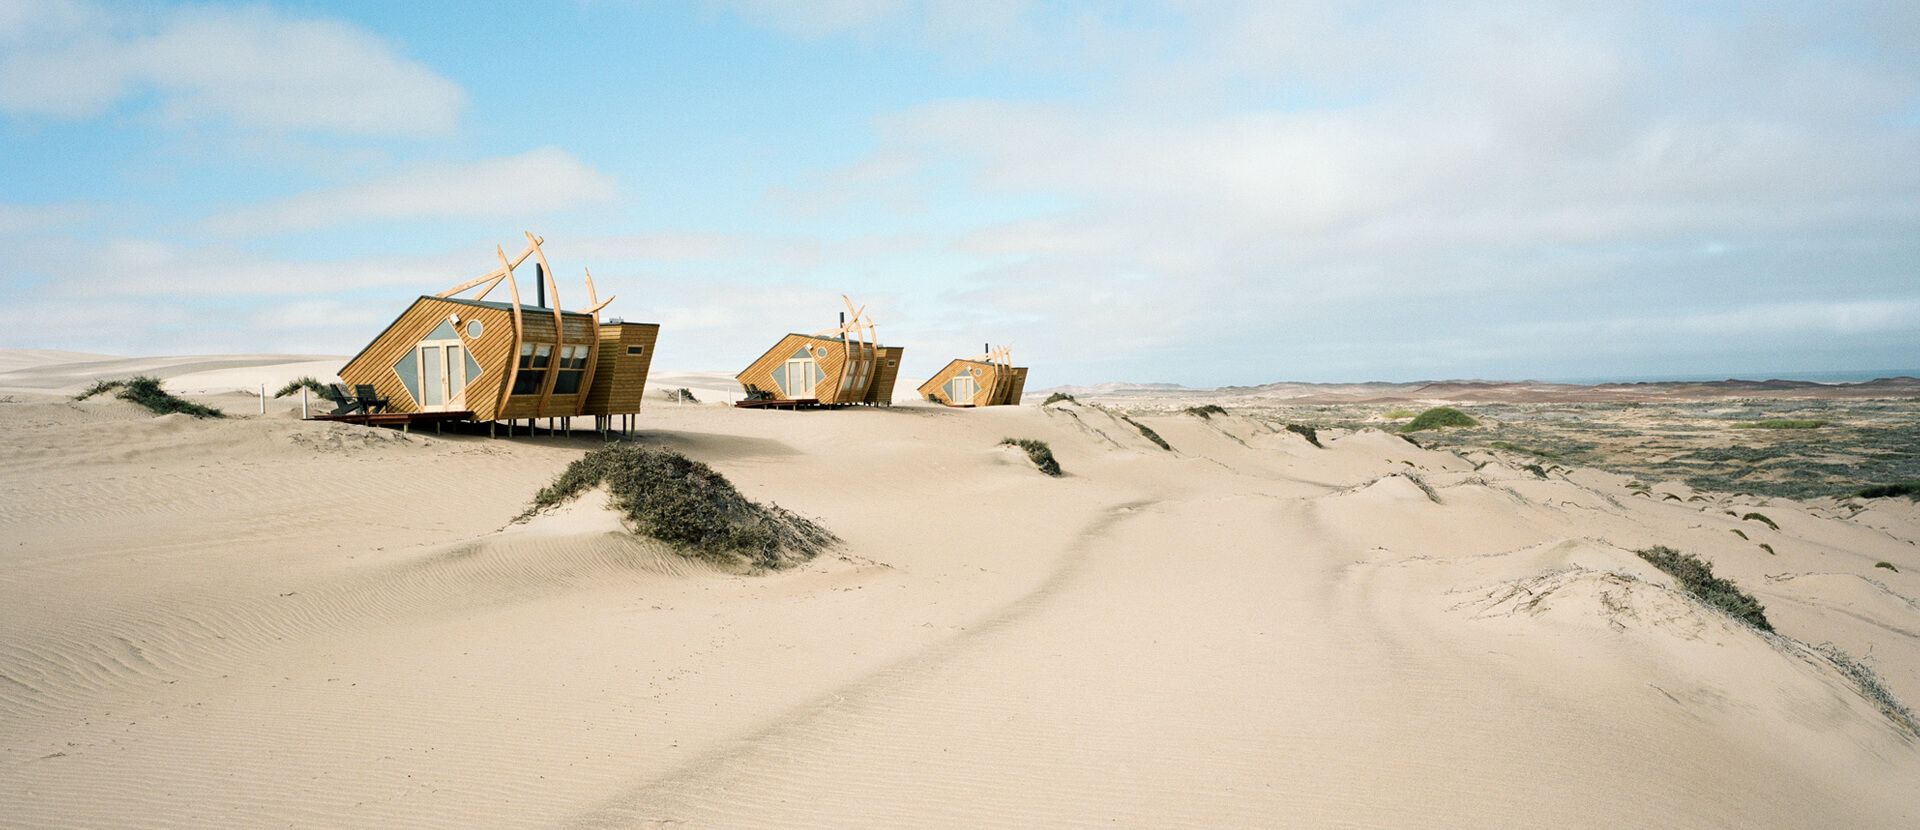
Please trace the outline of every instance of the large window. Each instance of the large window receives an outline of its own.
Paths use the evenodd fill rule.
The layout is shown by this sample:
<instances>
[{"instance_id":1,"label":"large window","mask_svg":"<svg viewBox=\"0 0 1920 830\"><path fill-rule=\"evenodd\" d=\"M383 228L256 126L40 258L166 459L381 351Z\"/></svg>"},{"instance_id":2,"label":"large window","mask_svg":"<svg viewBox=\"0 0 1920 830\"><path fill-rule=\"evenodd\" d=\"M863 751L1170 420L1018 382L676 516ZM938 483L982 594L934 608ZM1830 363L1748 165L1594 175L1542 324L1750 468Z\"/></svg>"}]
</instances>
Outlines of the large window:
<instances>
[{"instance_id":1,"label":"large window","mask_svg":"<svg viewBox=\"0 0 1920 830\"><path fill-rule=\"evenodd\" d=\"M556 378L553 393L563 395L579 393L589 357L589 347L585 345L564 346L561 351L561 358L557 367L559 373Z\"/></svg>"},{"instance_id":2,"label":"large window","mask_svg":"<svg viewBox=\"0 0 1920 830\"><path fill-rule=\"evenodd\" d=\"M522 343L520 352L518 370L511 394L516 395L539 394L544 386L548 369L552 360L553 344Z\"/></svg>"}]
</instances>

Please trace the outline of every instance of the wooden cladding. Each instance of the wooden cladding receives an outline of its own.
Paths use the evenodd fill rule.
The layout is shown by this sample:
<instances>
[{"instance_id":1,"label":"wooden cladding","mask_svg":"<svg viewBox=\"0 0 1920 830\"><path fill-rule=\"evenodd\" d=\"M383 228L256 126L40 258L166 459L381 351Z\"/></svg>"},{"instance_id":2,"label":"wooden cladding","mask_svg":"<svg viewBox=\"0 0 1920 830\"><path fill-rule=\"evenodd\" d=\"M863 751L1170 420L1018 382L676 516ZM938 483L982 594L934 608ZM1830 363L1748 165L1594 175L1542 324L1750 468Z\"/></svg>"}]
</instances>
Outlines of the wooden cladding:
<instances>
[{"instance_id":1,"label":"wooden cladding","mask_svg":"<svg viewBox=\"0 0 1920 830\"><path fill-rule=\"evenodd\" d=\"M877 358L878 362L873 379L862 401L869 404L890 406L904 348L881 346Z\"/></svg>"},{"instance_id":2,"label":"wooden cladding","mask_svg":"<svg viewBox=\"0 0 1920 830\"><path fill-rule=\"evenodd\" d=\"M657 324L623 323L603 325L595 357L596 365L591 386L585 399L582 414L597 415L630 414L641 411L644 390L659 329Z\"/></svg>"},{"instance_id":3,"label":"wooden cladding","mask_svg":"<svg viewBox=\"0 0 1920 830\"><path fill-rule=\"evenodd\" d=\"M1027 367L1011 367L985 361L955 359L917 388L922 397L950 406L988 406L1017 404L1024 389ZM949 389L966 388L972 392L957 400L950 398ZM956 379L969 379L971 383L949 384Z\"/></svg>"},{"instance_id":4,"label":"wooden cladding","mask_svg":"<svg viewBox=\"0 0 1920 830\"><path fill-rule=\"evenodd\" d=\"M475 420L489 420L500 417L495 410L505 379L507 363L517 350L509 311L458 301L422 296L389 325L387 329L341 369L337 375L348 385L370 384L389 401L390 412L424 412L421 402L416 400L394 368L416 345L442 323L458 318L454 327L466 349L483 371L465 384L462 408L473 412ZM480 321L482 336L470 337L470 321Z\"/></svg>"},{"instance_id":5,"label":"wooden cladding","mask_svg":"<svg viewBox=\"0 0 1920 830\"><path fill-rule=\"evenodd\" d=\"M394 368L440 325L457 320L453 328L481 371L465 383L463 398L448 407L467 410L478 420L637 413L659 327L655 324L629 323L599 326L590 315L563 311L557 328L554 315L543 309L528 309L521 319L522 332L516 335L512 311L494 304L451 298L422 296L338 372L342 380L350 385L369 384L390 401L389 410L400 414L425 411ZM524 394L506 394L524 347L549 351L540 384ZM568 381L589 387L568 393ZM640 347L641 355L626 354L628 347ZM480 322L478 338L469 323ZM564 334L564 347L555 333Z\"/></svg>"}]
</instances>

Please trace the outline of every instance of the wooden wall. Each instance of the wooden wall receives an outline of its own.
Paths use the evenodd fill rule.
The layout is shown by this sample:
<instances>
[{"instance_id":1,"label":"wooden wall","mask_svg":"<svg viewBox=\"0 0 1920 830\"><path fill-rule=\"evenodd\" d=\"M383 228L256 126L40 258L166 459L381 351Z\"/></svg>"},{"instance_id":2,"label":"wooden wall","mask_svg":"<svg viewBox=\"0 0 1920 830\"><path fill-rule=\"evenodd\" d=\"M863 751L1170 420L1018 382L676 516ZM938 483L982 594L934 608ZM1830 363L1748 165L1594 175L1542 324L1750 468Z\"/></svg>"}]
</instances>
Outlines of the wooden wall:
<instances>
[{"instance_id":1,"label":"wooden wall","mask_svg":"<svg viewBox=\"0 0 1920 830\"><path fill-rule=\"evenodd\" d=\"M1017 405L1021 403L1028 372L1028 367L1015 367L1013 370L1014 376L1011 393L1008 399L1001 402L1007 405Z\"/></svg>"},{"instance_id":2,"label":"wooden wall","mask_svg":"<svg viewBox=\"0 0 1920 830\"><path fill-rule=\"evenodd\" d=\"M923 400L930 396L948 406L988 406L1018 404L1023 393L1027 367L1006 367L983 361L955 359L917 388ZM974 369L982 370L976 377L976 393L969 401L948 401L943 387L948 380Z\"/></svg>"},{"instance_id":3,"label":"wooden wall","mask_svg":"<svg viewBox=\"0 0 1920 830\"><path fill-rule=\"evenodd\" d=\"M553 394L548 398L545 408L541 409L541 394L509 395L505 409L496 417L503 419L570 416L578 412L581 402L581 394ZM522 306L522 319L525 330L521 343L555 344L553 310ZM593 321L590 316L576 312L565 312L564 319L566 345L597 345L593 337ZM558 349L548 367L548 382L551 383L558 364ZM518 343L512 359L518 360Z\"/></svg>"},{"instance_id":4,"label":"wooden wall","mask_svg":"<svg viewBox=\"0 0 1920 830\"><path fill-rule=\"evenodd\" d=\"M905 348L894 346L879 346L878 363L872 383L863 399L865 403L890 406L898 375L899 366Z\"/></svg>"},{"instance_id":5,"label":"wooden wall","mask_svg":"<svg viewBox=\"0 0 1920 830\"><path fill-rule=\"evenodd\" d=\"M744 386L753 386L770 393L778 399L785 399L780 387L773 379L773 372L784 365L803 345L813 349L826 348L826 357L814 357L825 375L816 385L816 399L823 403L840 403L840 379L846 365L846 344L839 339L796 334L789 334L777 341L775 345L735 377Z\"/></svg>"},{"instance_id":6,"label":"wooden wall","mask_svg":"<svg viewBox=\"0 0 1920 830\"><path fill-rule=\"evenodd\" d=\"M394 364L450 315L457 315L461 322L455 328L469 352L481 367L482 373L466 385L465 402L477 421L496 418L495 410L504 382L509 359L518 351L512 328L511 312L466 304L423 295L338 372L342 380L350 385L370 384L389 401L390 412L421 412L421 407L394 371ZM477 340L468 336L466 322L479 319L484 333Z\"/></svg>"},{"instance_id":7,"label":"wooden wall","mask_svg":"<svg viewBox=\"0 0 1920 830\"><path fill-rule=\"evenodd\" d=\"M581 414L588 415L632 414L640 412L647 378L659 330L659 324L623 323L602 326L600 343L595 355L596 365L594 377ZM628 356L628 348L639 346L643 354Z\"/></svg>"}]
</instances>

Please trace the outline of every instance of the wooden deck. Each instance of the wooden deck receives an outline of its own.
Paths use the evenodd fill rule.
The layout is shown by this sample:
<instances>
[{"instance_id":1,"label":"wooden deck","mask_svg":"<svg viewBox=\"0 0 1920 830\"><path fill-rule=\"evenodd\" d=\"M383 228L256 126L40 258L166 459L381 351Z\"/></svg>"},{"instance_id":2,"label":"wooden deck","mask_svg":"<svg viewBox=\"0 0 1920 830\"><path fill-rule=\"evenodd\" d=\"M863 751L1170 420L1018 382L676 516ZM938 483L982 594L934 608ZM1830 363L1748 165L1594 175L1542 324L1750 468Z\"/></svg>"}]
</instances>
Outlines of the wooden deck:
<instances>
[{"instance_id":1,"label":"wooden deck","mask_svg":"<svg viewBox=\"0 0 1920 830\"><path fill-rule=\"evenodd\" d=\"M387 412L372 414L319 415L312 416L307 420L322 421L332 421L371 426L398 426L404 431L410 431L411 426L417 424L433 424L437 429L440 424L452 421L468 421L473 419L475 412L468 410L454 411L402 413Z\"/></svg>"},{"instance_id":2,"label":"wooden deck","mask_svg":"<svg viewBox=\"0 0 1920 830\"><path fill-rule=\"evenodd\" d=\"M740 400L733 405L738 408L773 409L787 409L792 410L825 408L826 406L816 399L780 400L762 399L764 400Z\"/></svg>"}]
</instances>

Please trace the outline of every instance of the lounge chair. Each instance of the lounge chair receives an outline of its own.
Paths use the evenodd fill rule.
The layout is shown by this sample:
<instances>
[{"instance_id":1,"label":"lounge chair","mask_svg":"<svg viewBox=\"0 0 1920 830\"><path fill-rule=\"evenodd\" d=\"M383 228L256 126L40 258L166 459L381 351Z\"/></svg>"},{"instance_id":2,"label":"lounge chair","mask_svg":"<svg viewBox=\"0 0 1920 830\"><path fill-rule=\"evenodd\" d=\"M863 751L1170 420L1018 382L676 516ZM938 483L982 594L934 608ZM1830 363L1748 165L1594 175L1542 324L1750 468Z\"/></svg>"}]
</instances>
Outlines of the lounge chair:
<instances>
[{"instance_id":1,"label":"lounge chair","mask_svg":"<svg viewBox=\"0 0 1920 830\"><path fill-rule=\"evenodd\" d=\"M745 400L753 401L762 400L770 400L774 399L774 395L768 391L751 384L745 384Z\"/></svg>"},{"instance_id":2,"label":"lounge chair","mask_svg":"<svg viewBox=\"0 0 1920 830\"><path fill-rule=\"evenodd\" d=\"M355 386L355 397L361 409L367 414L375 414L385 411L389 404L389 399L379 396L374 386L370 384L360 384Z\"/></svg>"},{"instance_id":3,"label":"lounge chair","mask_svg":"<svg viewBox=\"0 0 1920 830\"><path fill-rule=\"evenodd\" d=\"M357 396L343 384L336 383L330 385L334 398L335 409L328 415L346 415L361 411L363 408Z\"/></svg>"}]
</instances>

